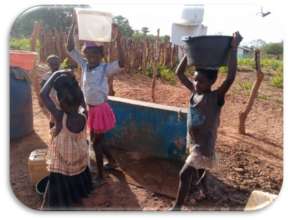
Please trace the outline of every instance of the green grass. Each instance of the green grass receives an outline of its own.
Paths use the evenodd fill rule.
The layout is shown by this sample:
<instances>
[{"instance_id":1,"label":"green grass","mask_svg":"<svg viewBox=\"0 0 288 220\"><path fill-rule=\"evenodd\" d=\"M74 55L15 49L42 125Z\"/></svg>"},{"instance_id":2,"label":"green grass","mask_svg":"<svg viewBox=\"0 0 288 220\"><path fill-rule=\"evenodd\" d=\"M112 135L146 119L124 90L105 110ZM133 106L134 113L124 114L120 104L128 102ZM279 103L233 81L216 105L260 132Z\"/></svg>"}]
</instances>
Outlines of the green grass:
<instances>
[{"instance_id":1,"label":"green grass","mask_svg":"<svg viewBox=\"0 0 288 220\"><path fill-rule=\"evenodd\" d=\"M249 81L241 81L243 82L239 82L238 84L241 90L246 91L250 91L252 89L253 83Z\"/></svg>"},{"instance_id":2,"label":"green grass","mask_svg":"<svg viewBox=\"0 0 288 220\"><path fill-rule=\"evenodd\" d=\"M258 95L257 98L263 100L269 100L269 97L266 95Z\"/></svg>"},{"instance_id":3,"label":"green grass","mask_svg":"<svg viewBox=\"0 0 288 220\"><path fill-rule=\"evenodd\" d=\"M271 72L271 70L274 71L278 72L282 70L283 73L283 62L284 61L273 58L263 58L262 60L261 58L261 63L262 71L265 72ZM238 69L242 69L255 70L255 62L253 58L241 58L239 59L238 60Z\"/></svg>"},{"instance_id":4,"label":"green grass","mask_svg":"<svg viewBox=\"0 0 288 220\"><path fill-rule=\"evenodd\" d=\"M255 68L254 59L250 58L239 58L237 62L238 64L238 66L248 66L252 68Z\"/></svg>"}]
</instances>

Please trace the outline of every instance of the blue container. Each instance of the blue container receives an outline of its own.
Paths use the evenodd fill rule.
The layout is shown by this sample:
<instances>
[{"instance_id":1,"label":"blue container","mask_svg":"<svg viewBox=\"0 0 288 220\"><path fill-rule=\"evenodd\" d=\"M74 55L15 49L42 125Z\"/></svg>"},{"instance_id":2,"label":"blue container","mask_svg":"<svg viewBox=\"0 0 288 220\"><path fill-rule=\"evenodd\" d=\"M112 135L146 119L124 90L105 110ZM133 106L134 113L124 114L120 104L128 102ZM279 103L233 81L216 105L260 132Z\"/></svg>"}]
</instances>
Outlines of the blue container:
<instances>
[{"instance_id":1,"label":"blue container","mask_svg":"<svg viewBox=\"0 0 288 220\"><path fill-rule=\"evenodd\" d=\"M104 145L124 150L126 152L135 152L139 153L143 156L156 157L171 160L184 160L186 157L186 130L187 110L182 108L174 107L139 101L132 100L116 97L109 97L109 102L116 116L117 124L116 122L116 127L106 134L105 137Z\"/></svg>"},{"instance_id":2,"label":"blue container","mask_svg":"<svg viewBox=\"0 0 288 220\"><path fill-rule=\"evenodd\" d=\"M10 139L14 139L21 138L33 131L33 116L32 105L31 84L29 78L27 74L23 69L16 67L10 67Z\"/></svg>"}]
</instances>

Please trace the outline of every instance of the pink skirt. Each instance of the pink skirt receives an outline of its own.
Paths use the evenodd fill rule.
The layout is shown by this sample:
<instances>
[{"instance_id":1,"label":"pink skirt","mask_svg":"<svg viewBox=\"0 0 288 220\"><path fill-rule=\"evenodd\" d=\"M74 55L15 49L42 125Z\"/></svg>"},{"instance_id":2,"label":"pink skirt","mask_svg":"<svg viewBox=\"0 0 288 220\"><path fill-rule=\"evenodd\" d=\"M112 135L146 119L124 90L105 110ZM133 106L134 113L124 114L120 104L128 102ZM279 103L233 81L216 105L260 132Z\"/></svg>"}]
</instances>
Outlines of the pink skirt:
<instances>
[{"instance_id":1,"label":"pink skirt","mask_svg":"<svg viewBox=\"0 0 288 220\"><path fill-rule=\"evenodd\" d=\"M89 106L88 117L88 126L90 130L96 133L104 133L110 130L115 127L116 120L113 112L112 109L109 104L105 102L99 105L93 106Z\"/></svg>"}]
</instances>

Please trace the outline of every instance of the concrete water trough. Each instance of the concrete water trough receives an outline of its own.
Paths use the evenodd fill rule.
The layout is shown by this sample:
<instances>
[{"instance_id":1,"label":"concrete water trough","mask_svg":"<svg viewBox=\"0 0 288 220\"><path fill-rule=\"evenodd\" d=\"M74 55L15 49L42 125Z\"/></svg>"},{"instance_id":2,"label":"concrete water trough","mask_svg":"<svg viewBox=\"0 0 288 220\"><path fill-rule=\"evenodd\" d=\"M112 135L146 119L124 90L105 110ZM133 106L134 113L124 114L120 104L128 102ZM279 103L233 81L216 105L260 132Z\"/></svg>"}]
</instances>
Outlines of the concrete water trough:
<instances>
[{"instance_id":1,"label":"concrete water trough","mask_svg":"<svg viewBox=\"0 0 288 220\"><path fill-rule=\"evenodd\" d=\"M109 97L109 103L113 109L117 119L116 127L109 132L106 136L103 144L107 147L111 148L113 155L119 164L121 169L125 174L126 181L130 183L143 187L153 192L163 194L171 197L175 197L178 185L178 174L183 162L186 157L186 125L187 113L186 109L182 108L168 106L116 97Z\"/></svg>"},{"instance_id":2,"label":"concrete water trough","mask_svg":"<svg viewBox=\"0 0 288 220\"><path fill-rule=\"evenodd\" d=\"M130 152L138 153L144 156L156 157L164 159L175 160L181 160L185 159L186 145L186 125L187 113L186 109L158 104L115 97L109 97L109 102L116 116L117 121L116 126L113 130L106 135L105 144L110 146Z\"/></svg>"}]
</instances>

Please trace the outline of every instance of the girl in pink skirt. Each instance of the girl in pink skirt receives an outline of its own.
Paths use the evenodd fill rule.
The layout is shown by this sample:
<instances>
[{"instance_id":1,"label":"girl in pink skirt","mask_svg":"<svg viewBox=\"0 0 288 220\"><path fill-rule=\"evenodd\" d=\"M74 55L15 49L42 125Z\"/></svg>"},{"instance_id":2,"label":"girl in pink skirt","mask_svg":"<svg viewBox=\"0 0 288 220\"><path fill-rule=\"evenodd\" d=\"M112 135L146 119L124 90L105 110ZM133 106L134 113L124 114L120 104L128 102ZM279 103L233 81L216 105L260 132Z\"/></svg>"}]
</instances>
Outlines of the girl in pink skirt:
<instances>
[{"instance_id":1,"label":"girl in pink skirt","mask_svg":"<svg viewBox=\"0 0 288 220\"><path fill-rule=\"evenodd\" d=\"M88 106L88 124L90 131L90 141L92 142L96 157L98 174L96 178L96 185L101 185L103 182L103 153L110 162L104 167L112 169L116 167L116 163L111 154L107 148L103 148L101 143L104 137L104 134L114 128L116 120L113 112L107 101L108 91L109 93L108 78L121 71L124 66L124 56L120 42L121 36L116 25L113 24L112 31L112 35L114 35L117 42L119 60L109 63L101 63L104 55L103 46L90 42L85 42L83 50L85 57L84 59L79 52L75 48L74 38L75 22L74 19L68 38L67 49L71 58L80 66L82 71L81 86L84 94L85 102Z\"/></svg>"}]
</instances>

